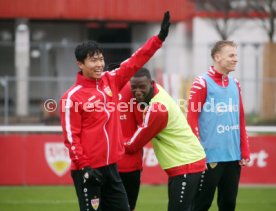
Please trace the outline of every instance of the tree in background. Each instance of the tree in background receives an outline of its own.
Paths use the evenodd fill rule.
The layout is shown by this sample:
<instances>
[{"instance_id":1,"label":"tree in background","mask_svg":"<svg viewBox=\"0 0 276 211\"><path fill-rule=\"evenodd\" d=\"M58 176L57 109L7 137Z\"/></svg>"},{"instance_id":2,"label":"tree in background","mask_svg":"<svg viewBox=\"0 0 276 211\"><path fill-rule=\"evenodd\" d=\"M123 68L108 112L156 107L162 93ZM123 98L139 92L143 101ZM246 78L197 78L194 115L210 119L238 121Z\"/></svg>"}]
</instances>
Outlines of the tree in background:
<instances>
[{"instance_id":1,"label":"tree in background","mask_svg":"<svg viewBox=\"0 0 276 211\"><path fill-rule=\"evenodd\" d=\"M274 39L276 23L276 0L246 0L247 4L247 8L251 11L255 18L256 18L261 21L260 22L262 27L266 32L268 36L269 40L271 43L275 42Z\"/></svg>"},{"instance_id":2,"label":"tree in background","mask_svg":"<svg viewBox=\"0 0 276 211\"><path fill-rule=\"evenodd\" d=\"M268 37L268 42L264 44L263 59L263 72L262 93L262 97L261 116L264 120L268 120L272 123L276 121L276 71L276 47L275 38L276 16L276 0L247 0L247 6L251 11L255 18L259 20Z\"/></svg>"},{"instance_id":3,"label":"tree in background","mask_svg":"<svg viewBox=\"0 0 276 211\"><path fill-rule=\"evenodd\" d=\"M275 122L276 118L276 58L275 28L276 20L276 0L195 0L196 4L198 16L205 18L213 27L219 35L222 40L227 40L237 29L241 28L244 21L237 21L238 18L240 20L244 18L258 19L262 27L266 32L269 42L264 44L263 58L262 85L262 94L261 111L260 115L262 119L267 122Z\"/></svg>"},{"instance_id":4,"label":"tree in background","mask_svg":"<svg viewBox=\"0 0 276 211\"><path fill-rule=\"evenodd\" d=\"M222 40L227 40L236 30L242 26L243 22L235 20L238 18L248 18L249 16L246 1L238 0L196 0L196 4L197 10L198 15L204 18L209 22L219 35Z\"/></svg>"}]
</instances>

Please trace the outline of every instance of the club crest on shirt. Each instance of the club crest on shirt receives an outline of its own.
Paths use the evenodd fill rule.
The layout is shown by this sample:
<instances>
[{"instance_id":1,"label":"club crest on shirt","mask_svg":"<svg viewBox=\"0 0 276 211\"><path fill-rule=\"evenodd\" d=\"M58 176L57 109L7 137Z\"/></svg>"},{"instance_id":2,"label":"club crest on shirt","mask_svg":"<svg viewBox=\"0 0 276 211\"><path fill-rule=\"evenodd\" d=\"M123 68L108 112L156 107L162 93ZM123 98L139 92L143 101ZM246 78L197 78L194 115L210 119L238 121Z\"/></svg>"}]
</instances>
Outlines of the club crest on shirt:
<instances>
[{"instance_id":1,"label":"club crest on shirt","mask_svg":"<svg viewBox=\"0 0 276 211\"><path fill-rule=\"evenodd\" d=\"M217 165L216 161L215 163L209 163L210 166L213 170Z\"/></svg>"},{"instance_id":2,"label":"club crest on shirt","mask_svg":"<svg viewBox=\"0 0 276 211\"><path fill-rule=\"evenodd\" d=\"M64 145L63 143L51 143L47 142L49 143L45 143L44 148L44 152L46 160L50 168L56 175L60 177L62 176L69 170L71 162L70 160L69 153L67 149Z\"/></svg>"},{"instance_id":3,"label":"club crest on shirt","mask_svg":"<svg viewBox=\"0 0 276 211\"><path fill-rule=\"evenodd\" d=\"M99 198L96 198L91 200L91 205L94 210L97 210L99 206L99 200L100 202Z\"/></svg>"},{"instance_id":4,"label":"club crest on shirt","mask_svg":"<svg viewBox=\"0 0 276 211\"><path fill-rule=\"evenodd\" d=\"M110 87L106 87L105 89L104 87L104 91L108 96L112 97L112 95L113 95L111 90Z\"/></svg>"}]
</instances>

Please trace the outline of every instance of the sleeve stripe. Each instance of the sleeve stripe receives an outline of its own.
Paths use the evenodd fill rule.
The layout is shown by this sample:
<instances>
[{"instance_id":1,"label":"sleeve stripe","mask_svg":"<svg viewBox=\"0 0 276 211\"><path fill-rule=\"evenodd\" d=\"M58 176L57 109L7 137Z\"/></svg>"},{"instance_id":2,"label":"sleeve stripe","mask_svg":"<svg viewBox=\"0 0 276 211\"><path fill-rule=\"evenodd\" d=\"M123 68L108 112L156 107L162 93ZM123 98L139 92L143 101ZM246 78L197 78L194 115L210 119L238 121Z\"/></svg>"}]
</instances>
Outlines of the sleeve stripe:
<instances>
[{"instance_id":1,"label":"sleeve stripe","mask_svg":"<svg viewBox=\"0 0 276 211\"><path fill-rule=\"evenodd\" d=\"M201 86L193 85L192 87L196 89L202 89L202 87Z\"/></svg>"},{"instance_id":2,"label":"sleeve stripe","mask_svg":"<svg viewBox=\"0 0 276 211\"><path fill-rule=\"evenodd\" d=\"M206 84L205 80L202 76L198 76L194 81L192 84L190 91L189 100L191 100L195 94L197 94L198 91L202 89L205 89L206 88Z\"/></svg>"},{"instance_id":3,"label":"sleeve stripe","mask_svg":"<svg viewBox=\"0 0 276 211\"><path fill-rule=\"evenodd\" d=\"M137 131L136 129L136 131L129 142L130 144L134 142L135 139L139 134L143 128L139 126L138 129Z\"/></svg>"},{"instance_id":4,"label":"sleeve stripe","mask_svg":"<svg viewBox=\"0 0 276 211\"><path fill-rule=\"evenodd\" d=\"M129 144L133 143L136 138L142 130L148 126L149 119L150 115L151 106L150 106L147 111L144 119L143 126L141 127L139 126L137 131L136 131L129 142L131 143Z\"/></svg>"},{"instance_id":5,"label":"sleeve stripe","mask_svg":"<svg viewBox=\"0 0 276 211\"><path fill-rule=\"evenodd\" d=\"M70 97L83 86L79 85L77 86L69 92L66 100L65 111L65 120L66 132L68 141L72 144L73 141L70 122L70 110L71 104L70 106L71 101Z\"/></svg>"},{"instance_id":6,"label":"sleeve stripe","mask_svg":"<svg viewBox=\"0 0 276 211\"><path fill-rule=\"evenodd\" d=\"M197 78L196 78L192 85L192 87L197 85L203 87L201 88L205 88L206 84L204 78L203 77L199 77Z\"/></svg>"},{"instance_id":7,"label":"sleeve stripe","mask_svg":"<svg viewBox=\"0 0 276 211\"><path fill-rule=\"evenodd\" d=\"M148 125L150 115L151 107L153 106L150 106L147 111L145 116L144 123L143 122L144 127L147 127Z\"/></svg>"}]
</instances>

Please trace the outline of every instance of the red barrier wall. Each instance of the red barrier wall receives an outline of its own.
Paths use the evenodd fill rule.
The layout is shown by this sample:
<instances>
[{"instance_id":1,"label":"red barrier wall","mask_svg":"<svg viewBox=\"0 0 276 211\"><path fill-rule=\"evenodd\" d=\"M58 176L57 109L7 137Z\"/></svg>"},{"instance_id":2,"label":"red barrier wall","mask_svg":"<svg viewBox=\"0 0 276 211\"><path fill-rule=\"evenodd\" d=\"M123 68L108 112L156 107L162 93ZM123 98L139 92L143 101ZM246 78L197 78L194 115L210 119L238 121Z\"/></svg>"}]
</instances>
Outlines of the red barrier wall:
<instances>
[{"instance_id":1,"label":"red barrier wall","mask_svg":"<svg viewBox=\"0 0 276 211\"><path fill-rule=\"evenodd\" d=\"M63 136L59 134L0 134L0 164L1 168L0 181L0 185L40 185L73 184L70 175L70 159L66 149L63 144ZM254 136L249 138L251 153L251 161L248 167L244 167L242 171L241 184L276 184L276 169L272 166L276 164L276 136ZM150 144L145 147L144 160L144 168L142 176L142 183L147 184L167 184L167 176L159 166L151 146Z\"/></svg>"}]
</instances>

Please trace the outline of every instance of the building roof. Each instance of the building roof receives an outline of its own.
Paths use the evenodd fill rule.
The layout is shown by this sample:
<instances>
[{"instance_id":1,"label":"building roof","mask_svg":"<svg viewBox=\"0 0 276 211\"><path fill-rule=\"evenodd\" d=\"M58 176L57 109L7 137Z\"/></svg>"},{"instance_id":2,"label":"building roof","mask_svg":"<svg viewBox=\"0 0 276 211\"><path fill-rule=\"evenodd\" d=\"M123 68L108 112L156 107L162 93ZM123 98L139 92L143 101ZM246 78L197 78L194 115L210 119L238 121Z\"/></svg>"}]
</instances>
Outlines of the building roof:
<instances>
[{"instance_id":1,"label":"building roof","mask_svg":"<svg viewBox=\"0 0 276 211\"><path fill-rule=\"evenodd\" d=\"M194 13L195 7L191 0L43 0L11 0L3 1L0 1L0 19L9 19L22 18L40 20L42 19L47 20L51 19L54 20L71 20L116 21L150 22L160 21L164 12L168 10L171 12L171 17L172 21L184 21L192 18Z\"/></svg>"}]
</instances>

